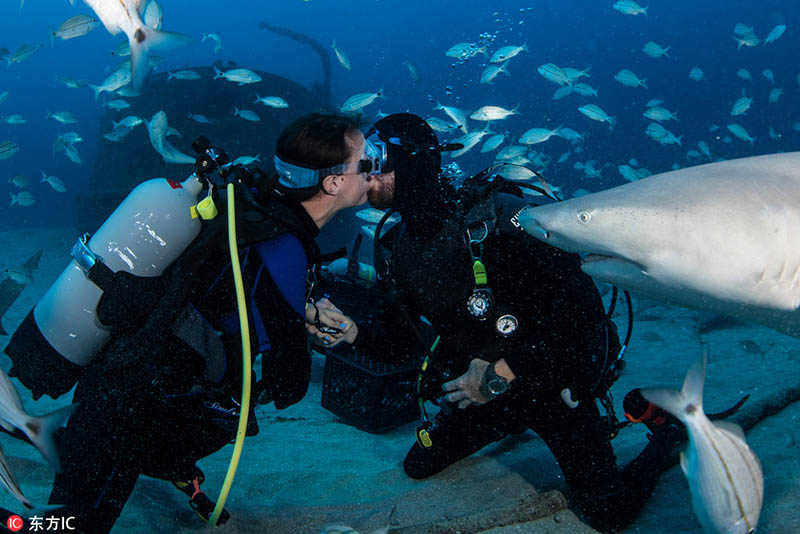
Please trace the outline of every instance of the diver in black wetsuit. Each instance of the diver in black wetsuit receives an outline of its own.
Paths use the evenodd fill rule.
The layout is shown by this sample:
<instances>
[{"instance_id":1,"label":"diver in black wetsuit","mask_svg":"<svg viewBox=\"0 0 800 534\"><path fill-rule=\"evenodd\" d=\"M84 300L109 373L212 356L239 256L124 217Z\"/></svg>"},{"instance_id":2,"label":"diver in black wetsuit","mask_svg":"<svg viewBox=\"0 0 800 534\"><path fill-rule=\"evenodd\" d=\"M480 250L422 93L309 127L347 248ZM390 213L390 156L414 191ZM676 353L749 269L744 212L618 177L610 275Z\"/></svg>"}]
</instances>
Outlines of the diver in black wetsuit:
<instances>
[{"instance_id":1,"label":"diver in black wetsuit","mask_svg":"<svg viewBox=\"0 0 800 534\"><path fill-rule=\"evenodd\" d=\"M63 471L57 474L49 502L66 505L53 514L72 516L79 532L104 533L111 530L140 474L172 481L195 500L202 474L194 463L221 448L235 438L241 392L241 342L233 280L224 230L207 235L206 229L175 263L187 288L186 299L168 300L180 290L169 286L166 306L181 305L183 311L162 337L144 328L131 332L128 324L120 324L118 334L82 374L73 399L79 404L60 440ZM365 139L353 120L333 115L314 114L300 118L283 131L276 147L277 194L253 194L261 209L239 215L240 258L249 310L252 354L262 354L262 375L252 399L273 400L280 410L300 401L306 393L310 376L310 357L307 347L307 331L331 346L341 341L352 342L357 330L348 317L308 304L308 275L317 259L314 238L322 226L340 210L366 202L368 172L371 166ZM131 352L139 350L139 343L148 343L145 360L133 366ZM247 434L259 432L252 412ZM323 325L338 327L336 332L319 331ZM175 267L163 276L175 279ZM152 312L161 313L163 300ZM199 263L186 266L187 257Z\"/></svg>"},{"instance_id":2,"label":"diver in black wetsuit","mask_svg":"<svg viewBox=\"0 0 800 534\"><path fill-rule=\"evenodd\" d=\"M431 357L435 374L451 373L437 383L447 403L405 458L404 471L415 480L429 477L510 433L531 429L545 441L562 469L573 501L594 528L608 533L625 527L636 517L655 486L661 472L672 463L671 449L682 436L681 429L669 424L654 430L654 436L639 457L620 470L611 446L610 424L599 412L595 399L602 396L615 377L608 377L607 363L616 357L620 346L616 331L606 317L601 298L592 280L580 270L579 257L557 250L527 235L514 223L516 214L530 204L519 195L497 191L489 211L469 180L457 191L440 172L442 147L431 128L417 115L401 113L381 118L366 136L384 149L387 161L382 174L370 178L369 201L375 208L398 210L403 221L387 232L380 243L391 252L384 277L396 295L402 314L413 322L424 316L442 338ZM367 346L386 341L362 329L355 346ZM393 340L398 353L415 338L410 334ZM395 324L393 330L407 332Z\"/></svg>"}]
</instances>

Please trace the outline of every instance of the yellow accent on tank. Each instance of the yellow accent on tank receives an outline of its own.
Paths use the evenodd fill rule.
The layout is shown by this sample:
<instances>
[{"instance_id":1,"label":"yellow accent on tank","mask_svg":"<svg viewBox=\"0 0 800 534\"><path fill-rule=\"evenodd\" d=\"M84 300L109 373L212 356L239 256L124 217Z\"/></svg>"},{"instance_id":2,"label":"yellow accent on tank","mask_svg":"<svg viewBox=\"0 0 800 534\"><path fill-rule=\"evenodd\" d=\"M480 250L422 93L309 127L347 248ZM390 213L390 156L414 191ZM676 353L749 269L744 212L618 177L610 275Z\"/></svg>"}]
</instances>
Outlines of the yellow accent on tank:
<instances>
[{"instance_id":1,"label":"yellow accent on tank","mask_svg":"<svg viewBox=\"0 0 800 534\"><path fill-rule=\"evenodd\" d=\"M198 203L196 207L197 211L201 217L205 220L210 220L214 218L218 215L218 211L212 197L210 195Z\"/></svg>"}]
</instances>

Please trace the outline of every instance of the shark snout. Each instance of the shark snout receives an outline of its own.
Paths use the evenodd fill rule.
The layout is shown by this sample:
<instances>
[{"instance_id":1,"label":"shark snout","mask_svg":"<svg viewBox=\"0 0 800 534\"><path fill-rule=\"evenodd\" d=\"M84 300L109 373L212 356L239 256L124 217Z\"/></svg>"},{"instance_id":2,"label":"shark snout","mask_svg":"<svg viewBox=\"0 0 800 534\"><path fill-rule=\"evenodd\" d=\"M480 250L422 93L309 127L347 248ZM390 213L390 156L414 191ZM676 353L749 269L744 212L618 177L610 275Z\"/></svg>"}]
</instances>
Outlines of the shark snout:
<instances>
[{"instance_id":1,"label":"shark snout","mask_svg":"<svg viewBox=\"0 0 800 534\"><path fill-rule=\"evenodd\" d=\"M520 224L525 231L537 238L545 241L550 238L550 233L531 212L531 209L527 209L520 213L518 219Z\"/></svg>"}]
</instances>

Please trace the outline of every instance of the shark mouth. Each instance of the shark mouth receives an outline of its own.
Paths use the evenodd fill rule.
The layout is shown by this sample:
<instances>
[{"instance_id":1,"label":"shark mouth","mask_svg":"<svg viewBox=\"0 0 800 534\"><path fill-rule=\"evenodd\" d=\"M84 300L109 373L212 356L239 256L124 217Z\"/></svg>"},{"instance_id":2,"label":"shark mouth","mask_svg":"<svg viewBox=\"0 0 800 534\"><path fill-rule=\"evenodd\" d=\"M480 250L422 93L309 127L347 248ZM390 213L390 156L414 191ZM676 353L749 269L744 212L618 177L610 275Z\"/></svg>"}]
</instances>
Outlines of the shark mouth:
<instances>
[{"instance_id":1,"label":"shark mouth","mask_svg":"<svg viewBox=\"0 0 800 534\"><path fill-rule=\"evenodd\" d=\"M594 253L585 253L580 255L582 266L586 265L602 263L615 263L627 266L628 267L632 266L646 273L646 269L640 264L622 257L606 255Z\"/></svg>"}]
</instances>

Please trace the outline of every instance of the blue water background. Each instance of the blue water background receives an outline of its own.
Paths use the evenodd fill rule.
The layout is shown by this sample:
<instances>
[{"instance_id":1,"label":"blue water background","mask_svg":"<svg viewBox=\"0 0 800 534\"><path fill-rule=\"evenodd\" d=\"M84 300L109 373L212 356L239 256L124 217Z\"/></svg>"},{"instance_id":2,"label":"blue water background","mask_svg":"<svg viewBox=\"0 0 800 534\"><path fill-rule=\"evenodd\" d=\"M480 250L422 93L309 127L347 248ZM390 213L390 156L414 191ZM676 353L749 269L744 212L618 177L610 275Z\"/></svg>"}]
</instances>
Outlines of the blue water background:
<instances>
[{"instance_id":1,"label":"blue water background","mask_svg":"<svg viewBox=\"0 0 800 534\"><path fill-rule=\"evenodd\" d=\"M284 76L307 86L321 78L320 60L308 47L257 28L260 20L313 36L329 50L332 39L349 55L353 70L345 70L333 59L333 104L337 106L354 93L384 89L386 97L366 108L367 113L405 111L447 118L432 109L436 101L471 111L486 104L518 108L519 114L492 126L516 138L529 128L567 126L586 134L582 153L572 154L565 164L554 162L572 146L557 137L533 148L547 152L554 160L544 174L568 193L578 188L598 190L625 183L616 167L632 158L655 173L690 164L685 153L701 139L709 144L715 160L798 149L800 133L791 127L800 120L797 51L800 47L800 4L786 0L650 0L648 16L625 16L612 8L612 0L547 0L487 2L478 1L290 0L212 2L208 0L163 0L164 29L193 36L193 45L170 52L158 71L208 65L218 59ZM51 34L67 17L92 11L79 0L73 9L66 0L27 0L21 11L16 0L0 3L1 45L13 51L22 43L47 45L27 61L0 70L0 91L9 90L9 99L0 105L0 116L19 112L28 122L17 126L0 123L0 141L11 140L21 146L18 154L0 163L0 230L71 223L75 218L74 192L86 187L96 154L109 144L102 136L112 125L100 123L104 94L96 103L89 88L71 89L56 81L56 75L100 83L121 60L110 54L124 36L113 37L101 26L84 37L51 43ZM510 77L500 75L492 86L478 83L488 59L479 55L460 65L443 53L458 41L475 42L485 33L494 36L489 53L504 45L528 43L528 50L509 61ZM557 86L541 77L535 69L545 63L591 69L587 82L600 91L597 99L574 94L559 102L551 99ZM683 137L683 146L661 146L643 133L650 121L641 115L650 98L664 99L664 106L678 114L681 122L668 121L664 126ZM732 30L738 21L753 27L762 41L776 24L787 24L786 32L776 43L737 50ZM84 163L78 166L50 149L57 134L75 130L86 140L77 146ZM9 206L9 191L18 192L6 179L18 173L29 175L37 202L33 207ZM596 103L618 120L615 128L587 119L576 110L584 103ZM493 156L475 149L457 160L467 174L491 164ZM623 87L612 76L624 67L647 79L648 89ZM739 122L756 138L754 146L735 138L725 144L726 123ZM587 179L572 164L592 159L606 165L602 179ZM731 104L744 92L755 98L752 109L744 116L730 117ZM784 96L774 105L766 102L771 85L760 72L770 67ZM81 122L66 126L44 117L46 111L71 110ZM649 39L669 48L669 58L652 59L640 50ZM40 180L40 169L62 178L69 191L59 194ZM215 56L212 41L200 42L205 32L218 32L224 48ZM693 66L702 67L707 80L697 83L687 77ZM423 79L415 83L402 61L414 63ZM753 84L735 76L739 68L749 69ZM187 175L191 167L175 165L176 178ZM782 136L776 141L768 136L770 125ZM119 161L120 167L136 165L136 161ZM178 146L189 153L188 139ZM149 150L142 158L161 157ZM710 134L711 124L722 128ZM484 124L471 121L472 129Z\"/></svg>"}]
</instances>

